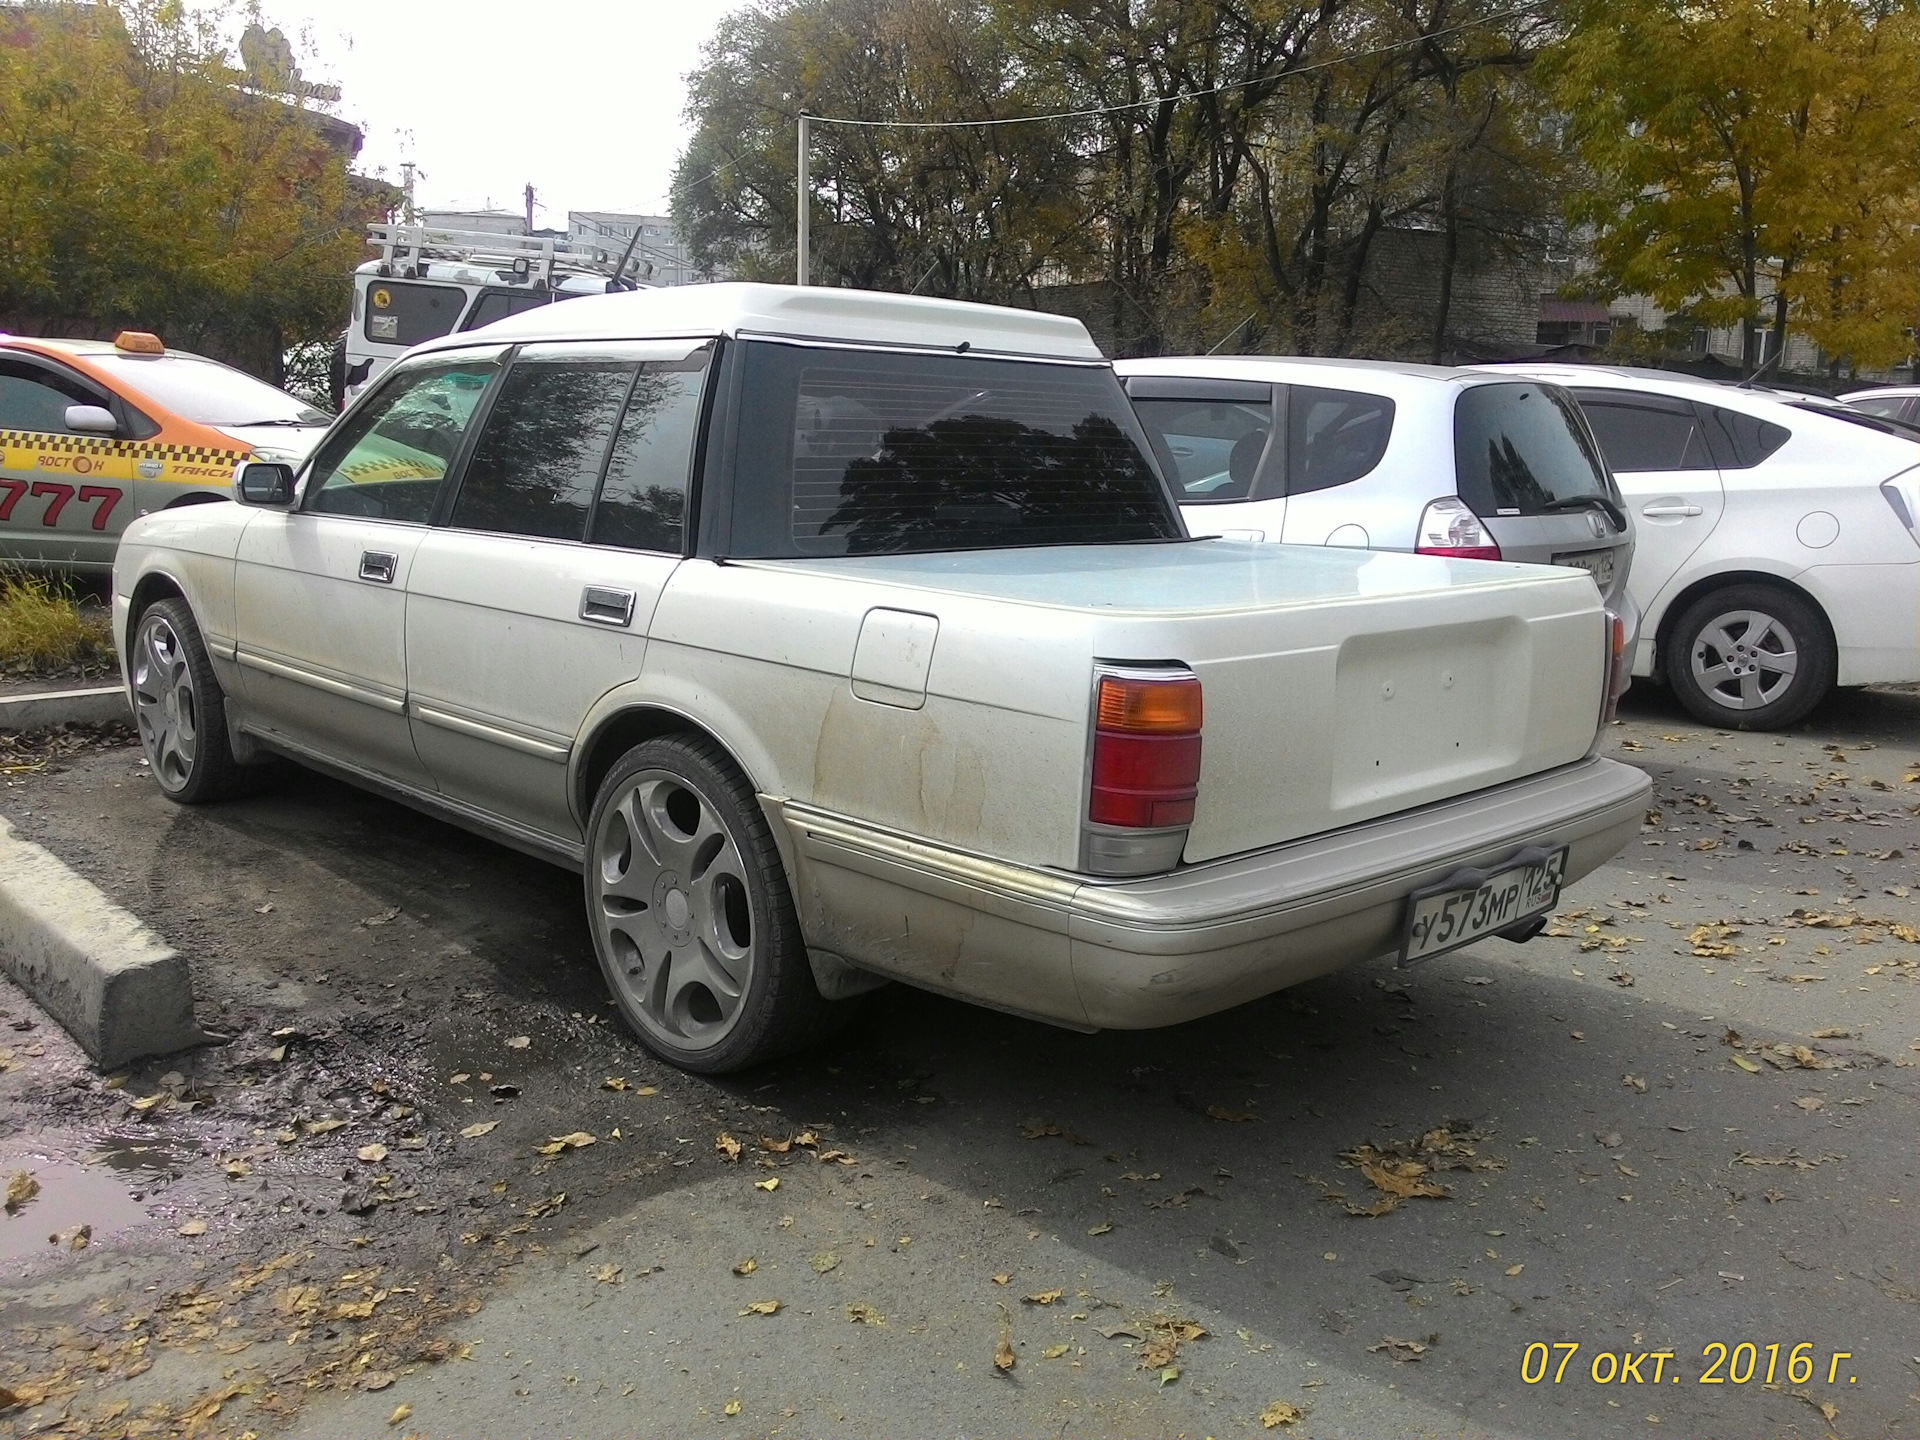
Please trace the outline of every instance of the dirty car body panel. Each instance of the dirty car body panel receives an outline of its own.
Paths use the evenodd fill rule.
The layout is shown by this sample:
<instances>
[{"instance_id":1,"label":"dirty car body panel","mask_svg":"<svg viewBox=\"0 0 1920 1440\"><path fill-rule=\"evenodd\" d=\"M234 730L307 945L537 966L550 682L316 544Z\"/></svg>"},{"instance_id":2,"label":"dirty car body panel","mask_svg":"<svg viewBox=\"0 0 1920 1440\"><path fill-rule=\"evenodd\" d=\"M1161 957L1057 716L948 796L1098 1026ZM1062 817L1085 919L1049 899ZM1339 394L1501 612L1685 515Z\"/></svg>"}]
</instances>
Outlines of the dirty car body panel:
<instances>
[{"instance_id":1,"label":"dirty car body panel","mask_svg":"<svg viewBox=\"0 0 1920 1440\"><path fill-rule=\"evenodd\" d=\"M1182 1022L1400 946L1413 893L1546 852L1567 884L1617 852L1640 821L1646 777L1592 753L1609 680L1608 617L1588 577L1564 568L1190 538L1113 374L1076 321L905 297L724 285L585 299L421 347L350 408L302 472L290 508L223 505L131 529L115 575L115 618L122 645L154 596L183 594L209 637L237 745L292 755L561 863L592 867L587 827L599 780L637 735L686 732L714 741L744 776L770 826L815 974L884 976L1075 1028ZM249 628L285 609L235 592L272 582L249 555L287 565L321 529L349 532L327 584L374 586L403 616L396 633L345 604L315 607L313 627L358 626L360 642L307 645ZM1134 701L1184 719L1135 735ZM379 712L362 725L320 716L357 703ZM280 686L326 697L295 715ZM352 675L356 645L380 674Z\"/></svg>"}]
</instances>

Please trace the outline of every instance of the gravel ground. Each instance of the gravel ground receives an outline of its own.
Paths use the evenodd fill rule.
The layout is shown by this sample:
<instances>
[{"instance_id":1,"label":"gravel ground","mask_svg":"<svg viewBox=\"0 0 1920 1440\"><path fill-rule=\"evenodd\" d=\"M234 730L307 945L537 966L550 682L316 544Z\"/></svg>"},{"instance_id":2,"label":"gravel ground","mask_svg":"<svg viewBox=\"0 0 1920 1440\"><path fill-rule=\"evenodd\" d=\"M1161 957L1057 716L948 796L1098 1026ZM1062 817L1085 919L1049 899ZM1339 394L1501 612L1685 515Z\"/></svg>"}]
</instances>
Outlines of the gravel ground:
<instances>
[{"instance_id":1,"label":"gravel ground","mask_svg":"<svg viewBox=\"0 0 1920 1440\"><path fill-rule=\"evenodd\" d=\"M0 1435L513 1436L1486 1436L1899 1437L1920 1433L1920 1260L1915 1249L1920 693L1846 695L1786 737L1703 731L1654 694L1636 694L1607 744L1657 780L1647 829L1626 855L1568 892L1548 934L1523 947L1496 940L1406 971L1371 963L1205 1021L1153 1033L1074 1035L894 987L833 1047L716 1083L653 1063L611 1018L571 877L305 772L287 770L247 801L191 812L162 801L132 748L106 740L0 756L0 810L194 957L201 1021L227 1043L101 1078L29 1001L0 981L0 1180L31 1173L41 1190L0 1223Z\"/></svg>"}]
</instances>

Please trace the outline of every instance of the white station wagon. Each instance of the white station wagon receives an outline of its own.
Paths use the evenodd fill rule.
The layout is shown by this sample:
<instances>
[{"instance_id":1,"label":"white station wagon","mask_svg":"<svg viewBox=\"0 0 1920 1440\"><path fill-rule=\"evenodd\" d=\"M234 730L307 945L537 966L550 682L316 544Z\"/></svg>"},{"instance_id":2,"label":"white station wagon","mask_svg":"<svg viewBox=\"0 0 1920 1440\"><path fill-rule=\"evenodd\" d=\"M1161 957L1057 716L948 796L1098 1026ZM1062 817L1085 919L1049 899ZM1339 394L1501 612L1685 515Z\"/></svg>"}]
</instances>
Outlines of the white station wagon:
<instances>
[{"instance_id":1,"label":"white station wagon","mask_svg":"<svg viewBox=\"0 0 1920 1440\"><path fill-rule=\"evenodd\" d=\"M1081 1030L1184 1022L1372 956L1424 959L1490 934L1527 939L1566 885L1618 852L1641 823L1647 778L1594 753L1616 636L1587 575L1567 569L1190 538L1120 385L1078 321L1030 312L829 289L716 284L582 299L424 345L381 377L302 466L244 465L235 502L152 515L130 526L115 569L114 616L145 751L165 793L190 803L228 793L246 764L288 756L580 872L597 956L622 1014L646 1045L688 1069L725 1071L828 1032L860 992L891 978Z\"/></svg>"}]
</instances>

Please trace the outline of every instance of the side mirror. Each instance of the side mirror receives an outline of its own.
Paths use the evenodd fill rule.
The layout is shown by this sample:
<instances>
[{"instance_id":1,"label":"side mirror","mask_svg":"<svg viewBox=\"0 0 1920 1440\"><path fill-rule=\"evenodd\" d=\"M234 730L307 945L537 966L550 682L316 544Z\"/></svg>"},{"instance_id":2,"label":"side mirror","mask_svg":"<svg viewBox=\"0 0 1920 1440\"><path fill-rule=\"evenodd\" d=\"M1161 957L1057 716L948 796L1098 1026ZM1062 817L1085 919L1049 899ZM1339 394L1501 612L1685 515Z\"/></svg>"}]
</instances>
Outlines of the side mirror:
<instances>
[{"instance_id":1,"label":"side mirror","mask_svg":"<svg viewBox=\"0 0 1920 1440\"><path fill-rule=\"evenodd\" d=\"M72 432L109 435L117 433L119 426L109 409L95 405L79 404L66 407L63 418L66 428Z\"/></svg>"},{"instance_id":2,"label":"side mirror","mask_svg":"<svg viewBox=\"0 0 1920 1440\"><path fill-rule=\"evenodd\" d=\"M268 508L287 508L294 499L294 469L283 463L246 460L237 465L233 482L234 497L239 503Z\"/></svg>"}]
</instances>

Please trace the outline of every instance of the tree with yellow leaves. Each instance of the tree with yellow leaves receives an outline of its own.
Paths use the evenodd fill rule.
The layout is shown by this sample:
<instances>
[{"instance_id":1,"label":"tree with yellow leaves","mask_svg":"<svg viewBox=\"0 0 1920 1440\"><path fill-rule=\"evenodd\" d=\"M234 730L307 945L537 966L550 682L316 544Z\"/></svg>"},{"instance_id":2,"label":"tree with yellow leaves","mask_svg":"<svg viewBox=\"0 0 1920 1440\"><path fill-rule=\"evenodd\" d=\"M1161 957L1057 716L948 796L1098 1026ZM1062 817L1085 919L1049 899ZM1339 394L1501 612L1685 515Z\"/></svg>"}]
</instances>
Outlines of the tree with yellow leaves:
<instances>
[{"instance_id":1,"label":"tree with yellow leaves","mask_svg":"<svg viewBox=\"0 0 1920 1440\"><path fill-rule=\"evenodd\" d=\"M100 334L124 324L156 330L172 344L219 353L277 381L283 351L337 333L347 311L351 270L362 254L365 221L379 216L378 197L348 172L354 132L306 107L286 77L233 68L220 35L236 18L231 9L189 11L176 0L43 1L0 11L0 324L52 334Z\"/></svg>"},{"instance_id":2,"label":"tree with yellow leaves","mask_svg":"<svg viewBox=\"0 0 1920 1440\"><path fill-rule=\"evenodd\" d=\"M1891 364L1911 351L1905 332L1920 308L1920 6L1920 0L1579 0L1547 66L1554 93L1570 118L1574 142L1595 183L1575 201L1575 218L1593 227L1598 284L1615 294L1642 293L1711 325L1739 325L1747 371L1761 363L1761 329L1772 330L1766 357L1781 355L1790 326L1802 329L1825 350L1863 367Z\"/></svg>"}]
</instances>

